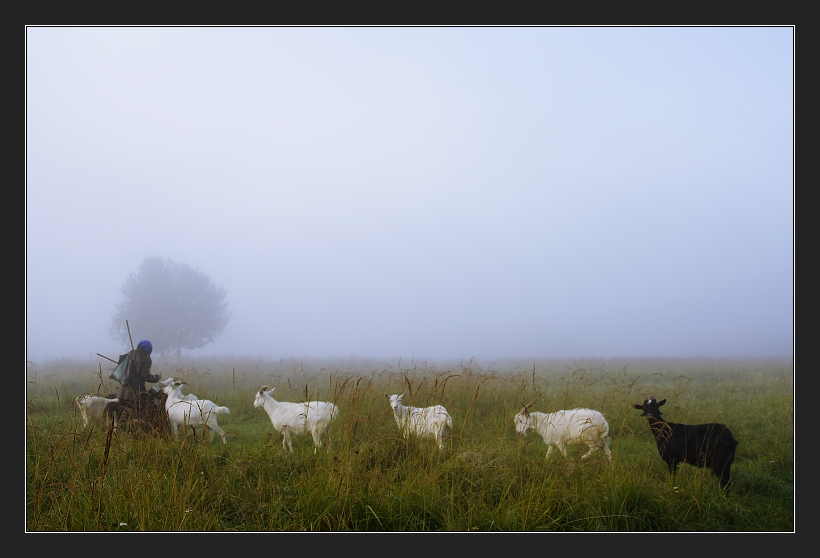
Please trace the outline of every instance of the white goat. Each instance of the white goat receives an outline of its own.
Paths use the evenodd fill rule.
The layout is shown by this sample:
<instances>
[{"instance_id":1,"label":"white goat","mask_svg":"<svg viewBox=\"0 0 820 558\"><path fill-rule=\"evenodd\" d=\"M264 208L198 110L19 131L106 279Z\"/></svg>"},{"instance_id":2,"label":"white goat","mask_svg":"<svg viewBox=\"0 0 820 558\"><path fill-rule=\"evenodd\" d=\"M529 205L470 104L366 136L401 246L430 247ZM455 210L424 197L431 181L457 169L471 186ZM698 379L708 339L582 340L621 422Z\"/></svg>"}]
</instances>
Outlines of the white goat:
<instances>
[{"instance_id":1,"label":"white goat","mask_svg":"<svg viewBox=\"0 0 820 558\"><path fill-rule=\"evenodd\" d=\"M196 399L186 400L181 392L181 386L188 384L182 380L174 380L163 387L162 391L168 395L165 405L173 435L177 437L180 425L184 428L188 426L200 426L209 430L211 442L215 432L219 432L223 445L228 442L226 433L217 425L217 415L223 413L227 414L231 411L226 407L216 405L213 401Z\"/></svg>"},{"instance_id":2,"label":"white goat","mask_svg":"<svg viewBox=\"0 0 820 558\"><path fill-rule=\"evenodd\" d=\"M85 394L75 397L75 403L81 413L84 428L88 426L89 417L102 417L106 406L110 403L118 403L119 399L115 397L111 398L95 395Z\"/></svg>"},{"instance_id":3,"label":"white goat","mask_svg":"<svg viewBox=\"0 0 820 558\"><path fill-rule=\"evenodd\" d=\"M331 402L315 401L297 403L276 401L271 394L275 388L262 386L255 396L253 404L255 408L263 408L268 415L275 430L283 434L282 447L292 453L292 446L291 435L305 435L309 432L312 436L314 445L314 455L322 445L322 441L330 425L338 415L338 407Z\"/></svg>"},{"instance_id":4,"label":"white goat","mask_svg":"<svg viewBox=\"0 0 820 558\"><path fill-rule=\"evenodd\" d=\"M554 445L567 457L566 445L586 444L590 449L582 458L586 458L599 449L603 450L611 463L612 458L609 446L609 426L602 412L586 408L577 408L569 410L560 410L553 413L530 412L527 405L514 418L517 434L525 435L534 428L548 446L546 455L548 458Z\"/></svg>"},{"instance_id":5,"label":"white goat","mask_svg":"<svg viewBox=\"0 0 820 558\"><path fill-rule=\"evenodd\" d=\"M452 419L444 406L438 405L422 408L402 405L402 399L405 394L385 395L389 400L398 427L403 436L407 438L412 434L422 438L433 437L440 449L444 449L444 442L452 427Z\"/></svg>"}]
</instances>

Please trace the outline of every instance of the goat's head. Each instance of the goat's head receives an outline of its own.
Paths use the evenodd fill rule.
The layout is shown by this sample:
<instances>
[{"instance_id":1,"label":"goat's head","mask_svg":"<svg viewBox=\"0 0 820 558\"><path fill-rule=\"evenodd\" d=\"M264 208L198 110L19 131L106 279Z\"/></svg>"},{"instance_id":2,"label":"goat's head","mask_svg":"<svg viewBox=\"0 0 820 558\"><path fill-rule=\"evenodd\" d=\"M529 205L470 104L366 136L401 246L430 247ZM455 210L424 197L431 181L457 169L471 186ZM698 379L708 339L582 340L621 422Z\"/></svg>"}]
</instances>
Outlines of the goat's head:
<instances>
[{"instance_id":1,"label":"goat's head","mask_svg":"<svg viewBox=\"0 0 820 558\"><path fill-rule=\"evenodd\" d=\"M167 385L166 383L161 391L168 395L169 395L183 385L189 385L183 380L176 380L169 377Z\"/></svg>"},{"instance_id":2,"label":"goat's head","mask_svg":"<svg viewBox=\"0 0 820 558\"><path fill-rule=\"evenodd\" d=\"M537 398L528 405L524 405L521 411L515 415L514 420L516 428L516 433L521 434L526 434L529 430L535 428L530 416L529 408L534 405L538 398Z\"/></svg>"},{"instance_id":3,"label":"goat's head","mask_svg":"<svg viewBox=\"0 0 820 558\"><path fill-rule=\"evenodd\" d=\"M400 394L389 395L385 393L385 397L389 400L391 408L395 410L402 404L402 399L407 392Z\"/></svg>"},{"instance_id":4,"label":"goat's head","mask_svg":"<svg viewBox=\"0 0 820 558\"><path fill-rule=\"evenodd\" d=\"M271 393L275 388L263 385L257 393L256 393L253 405L256 408L264 408L265 400L265 395Z\"/></svg>"},{"instance_id":5,"label":"goat's head","mask_svg":"<svg viewBox=\"0 0 820 558\"><path fill-rule=\"evenodd\" d=\"M659 407L666 403L666 399L662 400L658 402L653 396L648 399L644 400L643 404L635 404L634 408L638 410L642 410L643 412L641 416L653 417L660 420L662 419Z\"/></svg>"},{"instance_id":6,"label":"goat's head","mask_svg":"<svg viewBox=\"0 0 820 558\"><path fill-rule=\"evenodd\" d=\"M520 412L516 414L514 418L515 428L516 433L524 435L531 429L534 428L530 415L526 406Z\"/></svg>"},{"instance_id":7,"label":"goat's head","mask_svg":"<svg viewBox=\"0 0 820 558\"><path fill-rule=\"evenodd\" d=\"M163 407L167 398L168 394L164 388L160 390L156 389L156 387L151 387L147 392L149 397L148 398L149 404L155 407Z\"/></svg>"}]
</instances>

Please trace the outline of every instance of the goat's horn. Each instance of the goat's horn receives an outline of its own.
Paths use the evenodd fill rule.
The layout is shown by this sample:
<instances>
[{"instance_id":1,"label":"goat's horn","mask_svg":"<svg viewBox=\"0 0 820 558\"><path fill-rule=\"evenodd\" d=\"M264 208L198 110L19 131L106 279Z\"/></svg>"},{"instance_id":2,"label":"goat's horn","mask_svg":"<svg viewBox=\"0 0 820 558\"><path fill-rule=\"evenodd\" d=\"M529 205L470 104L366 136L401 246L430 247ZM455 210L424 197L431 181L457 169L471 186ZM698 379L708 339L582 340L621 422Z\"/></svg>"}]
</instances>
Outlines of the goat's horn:
<instances>
[{"instance_id":1,"label":"goat's horn","mask_svg":"<svg viewBox=\"0 0 820 558\"><path fill-rule=\"evenodd\" d=\"M528 409L536 403L541 396L542 395L538 395L532 402L524 407Z\"/></svg>"}]
</instances>

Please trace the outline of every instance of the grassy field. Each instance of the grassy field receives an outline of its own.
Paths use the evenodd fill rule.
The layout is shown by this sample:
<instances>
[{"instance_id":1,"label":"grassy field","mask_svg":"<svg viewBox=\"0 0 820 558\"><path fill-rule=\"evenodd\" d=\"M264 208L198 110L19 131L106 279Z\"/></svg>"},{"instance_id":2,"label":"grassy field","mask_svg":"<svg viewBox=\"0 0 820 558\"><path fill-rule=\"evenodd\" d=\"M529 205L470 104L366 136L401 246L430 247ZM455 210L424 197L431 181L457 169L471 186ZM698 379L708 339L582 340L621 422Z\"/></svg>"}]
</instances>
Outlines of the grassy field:
<instances>
[{"instance_id":1,"label":"grassy field","mask_svg":"<svg viewBox=\"0 0 820 558\"><path fill-rule=\"evenodd\" d=\"M26 531L443 531L790 532L794 530L794 382L792 360L620 360L579 362L541 361L505 365L401 363L268 361L230 357L185 363L154 361L154 372L188 381L185 391L231 408L218 419L231 441L225 445L188 434L175 438L112 429L100 420L85 430L72 398L83 392L106 394L116 389L105 363L64 361L28 365L26 405ZM730 487L724 492L711 472L683 464L673 479L659 456L646 419L631 407L649 396L667 399L663 417L676 423L724 422L739 441ZM514 433L513 415L537 397L533 410L549 412L583 405L603 411L611 427L612 464L600 453L581 461L586 448L570 447L568 460L555 451L545 459L546 445L534 431L523 437ZM274 397L279 401L328 400L337 403L341 414L330 430L328 447L314 454L311 438L295 437L293 455L286 453L265 412L252 406L255 393L263 384L276 387ZM443 452L431 440L401 439L384 393L405 393L405 405L445 404L454 421L453 433Z\"/></svg>"}]
</instances>

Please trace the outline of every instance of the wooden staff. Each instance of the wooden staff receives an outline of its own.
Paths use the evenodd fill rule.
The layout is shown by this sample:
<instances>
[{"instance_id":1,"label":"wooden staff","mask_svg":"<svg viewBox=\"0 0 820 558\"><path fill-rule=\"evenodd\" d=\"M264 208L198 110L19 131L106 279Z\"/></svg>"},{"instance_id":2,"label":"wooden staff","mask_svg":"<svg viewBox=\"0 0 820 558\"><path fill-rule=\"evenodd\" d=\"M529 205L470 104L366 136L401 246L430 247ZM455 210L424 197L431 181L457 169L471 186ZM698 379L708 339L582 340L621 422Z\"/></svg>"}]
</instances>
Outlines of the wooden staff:
<instances>
[{"instance_id":1,"label":"wooden staff","mask_svg":"<svg viewBox=\"0 0 820 558\"><path fill-rule=\"evenodd\" d=\"M116 364L118 364L118 361L112 359L106 356L99 353L96 353L97 355L102 357Z\"/></svg>"},{"instance_id":2,"label":"wooden staff","mask_svg":"<svg viewBox=\"0 0 820 558\"><path fill-rule=\"evenodd\" d=\"M134 350L134 346L133 341L131 336L130 327L128 323L128 320L126 320L126 324L129 336L129 340L131 344L132 348L132 350Z\"/></svg>"}]
</instances>

